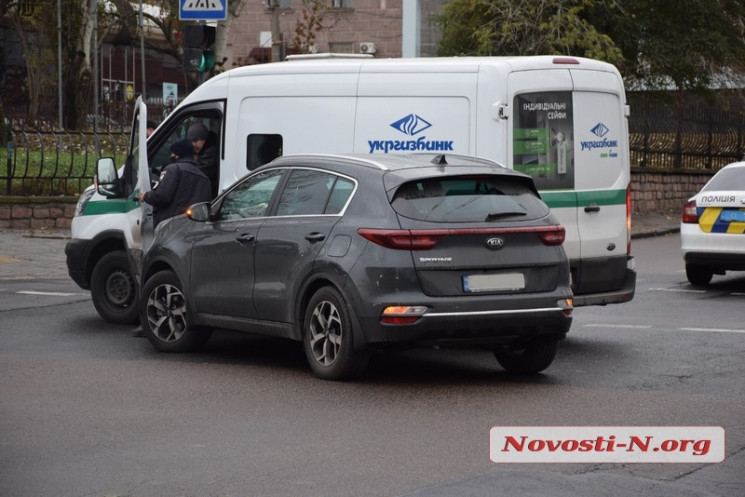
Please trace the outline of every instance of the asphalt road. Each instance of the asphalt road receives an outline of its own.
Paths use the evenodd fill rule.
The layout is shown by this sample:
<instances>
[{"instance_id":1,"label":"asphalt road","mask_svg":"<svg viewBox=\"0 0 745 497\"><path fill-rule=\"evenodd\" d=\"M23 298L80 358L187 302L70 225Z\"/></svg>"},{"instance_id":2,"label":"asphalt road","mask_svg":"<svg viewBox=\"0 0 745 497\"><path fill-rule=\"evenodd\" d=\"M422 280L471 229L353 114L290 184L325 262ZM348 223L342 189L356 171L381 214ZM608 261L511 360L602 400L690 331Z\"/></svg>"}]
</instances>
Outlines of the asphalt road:
<instances>
[{"instance_id":1,"label":"asphalt road","mask_svg":"<svg viewBox=\"0 0 745 497\"><path fill-rule=\"evenodd\" d=\"M62 277L0 278L0 495L13 497L64 496L289 496L572 496L619 495L735 497L745 495L745 387L743 383L745 340L742 311L745 283L743 274L717 278L706 291L687 285L677 251L678 235L634 241L640 271L636 297L630 304L577 309L570 337L562 344L557 360L542 376L516 377L505 374L490 354L476 351L416 350L376 355L364 380L348 383L324 382L312 376L296 343L219 332L202 353L182 355L158 354L144 338L133 336L132 327L106 324L99 319L86 293ZM489 459L489 429L493 426L723 426L727 432L726 460L718 464L493 464Z\"/></svg>"}]
</instances>

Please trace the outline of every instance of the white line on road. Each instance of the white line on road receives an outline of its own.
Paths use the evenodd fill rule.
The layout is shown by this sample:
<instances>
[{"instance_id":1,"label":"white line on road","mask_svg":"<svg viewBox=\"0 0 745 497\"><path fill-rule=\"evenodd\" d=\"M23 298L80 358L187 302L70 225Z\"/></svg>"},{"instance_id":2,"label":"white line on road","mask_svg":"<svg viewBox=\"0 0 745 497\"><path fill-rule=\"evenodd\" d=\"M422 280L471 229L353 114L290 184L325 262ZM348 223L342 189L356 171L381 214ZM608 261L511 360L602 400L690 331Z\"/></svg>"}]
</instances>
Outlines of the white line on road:
<instances>
[{"instance_id":1,"label":"white line on road","mask_svg":"<svg viewBox=\"0 0 745 497\"><path fill-rule=\"evenodd\" d=\"M15 293L27 295L44 296L71 296L86 295L82 293L53 292L37 291L27 290L29 291L19 291Z\"/></svg>"},{"instance_id":2,"label":"white line on road","mask_svg":"<svg viewBox=\"0 0 745 497\"><path fill-rule=\"evenodd\" d=\"M678 292L681 293L705 293L708 291L706 290L692 290L688 289L672 288L651 288L648 290L653 291Z\"/></svg>"},{"instance_id":3,"label":"white line on road","mask_svg":"<svg viewBox=\"0 0 745 497\"><path fill-rule=\"evenodd\" d=\"M608 328L619 328L640 329L649 329L653 327L650 325L625 325L613 324L593 323L585 324L584 327Z\"/></svg>"},{"instance_id":4,"label":"white line on road","mask_svg":"<svg viewBox=\"0 0 745 497\"><path fill-rule=\"evenodd\" d=\"M729 333L745 333L745 329L726 329L694 328L690 328L684 327L679 330L685 331L706 332Z\"/></svg>"}]
</instances>

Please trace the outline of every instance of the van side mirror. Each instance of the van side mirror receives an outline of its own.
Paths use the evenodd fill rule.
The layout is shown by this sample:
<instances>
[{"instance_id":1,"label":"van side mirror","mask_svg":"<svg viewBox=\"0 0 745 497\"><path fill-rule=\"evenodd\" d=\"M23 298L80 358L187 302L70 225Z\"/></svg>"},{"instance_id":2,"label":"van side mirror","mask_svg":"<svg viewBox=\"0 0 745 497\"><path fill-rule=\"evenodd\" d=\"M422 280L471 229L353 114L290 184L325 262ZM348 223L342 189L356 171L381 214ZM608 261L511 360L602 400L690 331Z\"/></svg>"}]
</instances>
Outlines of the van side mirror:
<instances>
[{"instance_id":1,"label":"van side mirror","mask_svg":"<svg viewBox=\"0 0 745 497\"><path fill-rule=\"evenodd\" d=\"M96 173L94 180L97 192L103 196L110 198L119 196L119 181L115 164L113 158L107 157L98 159L96 166Z\"/></svg>"},{"instance_id":2,"label":"van side mirror","mask_svg":"<svg viewBox=\"0 0 745 497\"><path fill-rule=\"evenodd\" d=\"M200 222L207 222L210 218L210 202L201 202L193 205L188 208L186 212L188 218L195 221Z\"/></svg>"}]
</instances>

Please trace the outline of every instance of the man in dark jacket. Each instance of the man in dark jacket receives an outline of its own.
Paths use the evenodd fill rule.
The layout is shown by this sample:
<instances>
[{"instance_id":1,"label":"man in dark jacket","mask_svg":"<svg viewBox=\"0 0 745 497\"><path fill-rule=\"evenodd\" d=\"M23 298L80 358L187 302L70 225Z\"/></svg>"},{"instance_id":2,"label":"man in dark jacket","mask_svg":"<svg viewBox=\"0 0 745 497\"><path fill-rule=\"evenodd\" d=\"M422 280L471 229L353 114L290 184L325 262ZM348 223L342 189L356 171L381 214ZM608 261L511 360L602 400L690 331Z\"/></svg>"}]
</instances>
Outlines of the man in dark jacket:
<instances>
[{"instance_id":1,"label":"man in dark jacket","mask_svg":"<svg viewBox=\"0 0 745 497\"><path fill-rule=\"evenodd\" d=\"M185 138L173 143L170 148L172 162L163 169L158 182L150 192L142 192L138 195L140 200L154 206L154 225L157 226L161 221L174 216L185 213L187 208L196 203L210 201L212 197L210 181L203 171L199 169L194 158L194 150L190 140Z\"/></svg>"},{"instance_id":2,"label":"man in dark jacket","mask_svg":"<svg viewBox=\"0 0 745 497\"><path fill-rule=\"evenodd\" d=\"M210 130L201 121L193 124L188 128L187 137L192 143L199 169L202 169L209 178L212 184L212 190L213 196L217 196L218 186L218 157L217 134Z\"/></svg>"}]
</instances>

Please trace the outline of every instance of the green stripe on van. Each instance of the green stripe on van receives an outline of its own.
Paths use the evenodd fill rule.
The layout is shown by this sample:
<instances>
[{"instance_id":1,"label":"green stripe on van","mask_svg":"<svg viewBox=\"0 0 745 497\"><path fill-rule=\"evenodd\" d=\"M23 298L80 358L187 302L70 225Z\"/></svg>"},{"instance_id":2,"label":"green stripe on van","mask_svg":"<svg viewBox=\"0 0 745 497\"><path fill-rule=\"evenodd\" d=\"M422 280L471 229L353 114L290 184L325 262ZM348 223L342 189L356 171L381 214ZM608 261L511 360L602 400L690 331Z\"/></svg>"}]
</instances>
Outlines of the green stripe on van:
<instances>
[{"instance_id":1,"label":"green stripe on van","mask_svg":"<svg viewBox=\"0 0 745 497\"><path fill-rule=\"evenodd\" d=\"M139 203L134 201L130 198L124 199L118 198L116 199L92 200L87 203L83 212L83 215L99 215L106 214L125 213L139 208Z\"/></svg>"},{"instance_id":2,"label":"green stripe on van","mask_svg":"<svg viewBox=\"0 0 745 497\"><path fill-rule=\"evenodd\" d=\"M560 192L552 191L541 191L540 194L546 204L552 208L564 208L590 205L594 203L599 206L608 205L625 205L626 201L626 189L621 190L604 190L584 192L564 191Z\"/></svg>"}]
</instances>

